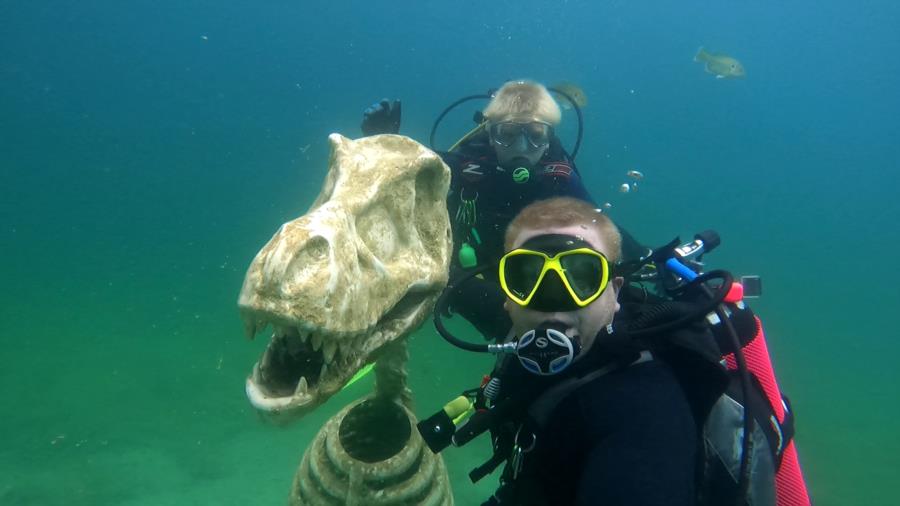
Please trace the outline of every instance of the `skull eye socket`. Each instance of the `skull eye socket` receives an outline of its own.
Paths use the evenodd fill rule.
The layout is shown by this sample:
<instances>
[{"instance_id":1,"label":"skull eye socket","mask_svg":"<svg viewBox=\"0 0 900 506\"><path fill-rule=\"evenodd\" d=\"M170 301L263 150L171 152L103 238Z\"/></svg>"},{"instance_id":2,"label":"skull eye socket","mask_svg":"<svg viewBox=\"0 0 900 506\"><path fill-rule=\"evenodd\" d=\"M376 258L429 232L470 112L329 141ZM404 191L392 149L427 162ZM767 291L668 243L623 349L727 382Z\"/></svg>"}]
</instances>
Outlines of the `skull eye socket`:
<instances>
[{"instance_id":1,"label":"skull eye socket","mask_svg":"<svg viewBox=\"0 0 900 506\"><path fill-rule=\"evenodd\" d=\"M324 237L316 236L309 239L297 253L292 258L288 269L289 277L296 282L318 276L323 272L322 265L329 261L330 253L330 245ZM282 291L290 291L291 284L280 284Z\"/></svg>"},{"instance_id":2,"label":"skull eye socket","mask_svg":"<svg viewBox=\"0 0 900 506\"><path fill-rule=\"evenodd\" d=\"M304 253L308 256L308 260L314 262L321 262L326 260L329 255L329 246L327 240L320 236L312 238L306 248L304 248Z\"/></svg>"},{"instance_id":3,"label":"skull eye socket","mask_svg":"<svg viewBox=\"0 0 900 506\"><path fill-rule=\"evenodd\" d=\"M380 205L376 205L367 209L356 221L356 230L360 239L370 253L380 260L389 261L394 255L398 240L398 232L389 212L386 208Z\"/></svg>"}]
</instances>

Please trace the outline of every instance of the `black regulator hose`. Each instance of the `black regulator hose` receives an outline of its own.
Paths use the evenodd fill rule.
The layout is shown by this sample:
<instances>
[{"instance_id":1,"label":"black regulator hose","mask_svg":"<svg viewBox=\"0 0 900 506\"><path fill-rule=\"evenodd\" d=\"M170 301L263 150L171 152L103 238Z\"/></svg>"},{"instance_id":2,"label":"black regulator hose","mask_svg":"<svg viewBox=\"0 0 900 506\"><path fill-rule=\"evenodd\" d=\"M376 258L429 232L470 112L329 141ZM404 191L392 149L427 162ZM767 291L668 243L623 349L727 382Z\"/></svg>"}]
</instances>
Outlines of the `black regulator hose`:
<instances>
[{"instance_id":1,"label":"black regulator hose","mask_svg":"<svg viewBox=\"0 0 900 506\"><path fill-rule=\"evenodd\" d=\"M580 107L570 95L556 88L549 88L547 89L564 97L571 104L573 109L576 113L578 120L578 130L576 140L569 158L574 161L580 148L582 142L584 121L583 120L583 114Z\"/></svg>"},{"instance_id":2,"label":"black regulator hose","mask_svg":"<svg viewBox=\"0 0 900 506\"><path fill-rule=\"evenodd\" d=\"M473 277L487 271L496 266L488 264L480 267L468 272L447 286L438 299L433 312L434 325L440 335L451 344L465 350L480 353L488 353L489 349L487 344L478 344L464 341L455 337L445 327L442 320L442 315L449 314L449 296L461 285Z\"/></svg>"},{"instance_id":3,"label":"black regulator hose","mask_svg":"<svg viewBox=\"0 0 900 506\"><path fill-rule=\"evenodd\" d=\"M751 379L739 338L730 318L726 313L724 305L720 304L714 311L725 327L733 350L737 369L740 379L743 402L743 428L742 449L738 480L738 488L734 505L739 506L745 506L750 482L750 456L752 449L752 442L754 423L750 401L750 391ZM706 286L701 284L701 288L708 296L713 297L712 291ZM730 288L730 282L722 286Z\"/></svg>"},{"instance_id":4,"label":"black regulator hose","mask_svg":"<svg viewBox=\"0 0 900 506\"><path fill-rule=\"evenodd\" d=\"M724 326L733 350L737 369L740 379L743 402L743 431L741 457L738 480L738 488L734 505L739 506L745 506L750 482L750 457L752 449L752 443L754 419L749 399L750 395L751 379L739 338L723 303L725 296L733 284L733 277L727 271L715 270L701 275L694 279L685 289L686 290L693 286L698 286L714 306L714 311ZM712 278L721 278L723 282L715 293L704 283ZM705 310L704 315L710 312Z\"/></svg>"},{"instance_id":5,"label":"black regulator hose","mask_svg":"<svg viewBox=\"0 0 900 506\"><path fill-rule=\"evenodd\" d=\"M434 123L430 134L429 141L430 148L435 151L437 151L435 144L435 138L436 132L442 120L452 109L465 102L477 99L490 99L492 94L488 93L489 94L482 94L470 95L459 99L447 106L436 119Z\"/></svg>"},{"instance_id":6,"label":"black regulator hose","mask_svg":"<svg viewBox=\"0 0 900 506\"><path fill-rule=\"evenodd\" d=\"M735 360L741 379L741 388L744 401L744 410L742 452L737 496L735 502L735 506L745 506L748 492L750 477L750 454L752 450L752 437L754 425L754 419L752 415L749 398L751 381L745 358L736 332L731 321L725 313L724 309L721 305L716 312L719 318L724 322L734 349Z\"/></svg>"},{"instance_id":7,"label":"black regulator hose","mask_svg":"<svg viewBox=\"0 0 900 506\"><path fill-rule=\"evenodd\" d=\"M682 314L681 307L669 302L661 303L631 323L628 333L633 336L640 336L665 332L680 328L694 321L701 319L718 308L727 294L733 280L732 274L723 270L713 270L698 276L687 287L697 284L702 287L706 295L711 299L686 315L659 325L649 326L653 321L658 321L670 313L674 317ZM703 284L712 279L722 279L722 285L714 293Z\"/></svg>"}]
</instances>

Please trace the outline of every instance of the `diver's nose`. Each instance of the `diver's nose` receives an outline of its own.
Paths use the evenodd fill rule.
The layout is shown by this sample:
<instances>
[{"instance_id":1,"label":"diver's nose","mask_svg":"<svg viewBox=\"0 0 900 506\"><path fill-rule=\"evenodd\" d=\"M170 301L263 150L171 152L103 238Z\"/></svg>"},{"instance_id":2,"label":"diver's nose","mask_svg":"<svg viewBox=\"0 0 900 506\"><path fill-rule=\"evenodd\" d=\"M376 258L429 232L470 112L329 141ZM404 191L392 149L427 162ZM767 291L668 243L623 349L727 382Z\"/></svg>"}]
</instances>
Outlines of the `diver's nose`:
<instances>
[{"instance_id":1,"label":"diver's nose","mask_svg":"<svg viewBox=\"0 0 900 506\"><path fill-rule=\"evenodd\" d=\"M510 146L513 149L518 152L523 153L528 151L529 146L526 139L524 134L521 134L516 137L516 141Z\"/></svg>"}]
</instances>

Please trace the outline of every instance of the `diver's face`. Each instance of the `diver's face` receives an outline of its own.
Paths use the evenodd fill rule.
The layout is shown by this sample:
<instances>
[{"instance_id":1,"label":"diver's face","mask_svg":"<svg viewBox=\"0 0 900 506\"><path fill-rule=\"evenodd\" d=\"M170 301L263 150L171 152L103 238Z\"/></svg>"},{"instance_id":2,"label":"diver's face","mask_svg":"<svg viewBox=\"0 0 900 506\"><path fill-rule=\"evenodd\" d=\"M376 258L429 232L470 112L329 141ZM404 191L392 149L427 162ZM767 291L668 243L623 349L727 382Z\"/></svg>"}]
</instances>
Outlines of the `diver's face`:
<instances>
[{"instance_id":1,"label":"diver's face","mask_svg":"<svg viewBox=\"0 0 900 506\"><path fill-rule=\"evenodd\" d=\"M523 165L534 166L544 155L549 148L549 136L546 145L539 141L535 144L536 135L529 140L527 126L531 121L518 121L511 118L488 123L488 130L491 136L491 144L494 148L498 161L501 166ZM522 128L507 128L511 132L515 132L515 135L508 135L498 139L494 127L501 124L513 126L522 124Z\"/></svg>"},{"instance_id":2,"label":"diver's face","mask_svg":"<svg viewBox=\"0 0 900 506\"><path fill-rule=\"evenodd\" d=\"M590 304L577 310L561 312L541 312L521 306L507 298L504 307L508 312L513 323L513 331L517 337L547 321L559 321L567 326L566 334L571 337L579 336L582 347L582 352L579 357L583 356L592 346L596 335L613 320L613 316L620 308L617 298L624 278L618 277L611 280L604 292ZM550 234L572 235L581 238L596 250L608 256L608 248L596 230L583 226L532 229L523 229L513 243L513 249L521 247L524 242L535 236Z\"/></svg>"}]
</instances>

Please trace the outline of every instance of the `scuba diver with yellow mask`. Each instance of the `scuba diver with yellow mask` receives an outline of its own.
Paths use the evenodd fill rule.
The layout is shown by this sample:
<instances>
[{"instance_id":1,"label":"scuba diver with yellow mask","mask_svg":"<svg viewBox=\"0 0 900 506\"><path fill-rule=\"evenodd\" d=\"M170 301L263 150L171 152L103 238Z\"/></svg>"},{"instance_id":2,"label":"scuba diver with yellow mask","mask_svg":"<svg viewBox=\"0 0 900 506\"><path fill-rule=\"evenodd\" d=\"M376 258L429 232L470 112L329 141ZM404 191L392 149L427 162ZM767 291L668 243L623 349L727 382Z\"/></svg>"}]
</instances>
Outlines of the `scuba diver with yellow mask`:
<instances>
[{"instance_id":1,"label":"scuba diver with yellow mask","mask_svg":"<svg viewBox=\"0 0 900 506\"><path fill-rule=\"evenodd\" d=\"M483 382L418 424L419 433L434 452L463 444L490 430L494 455L469 475L475 482L504 464L498 490L484 505L552 505L583 504L624 505L767 505L810 504L793 445L793 414L774 381L759 321L744 302L742 289L725 270L697 274L700 257L718 244L718 235L707 231L683 246L677 239L655 251L645 262L620 262L621 237L614 223L586 202L565 197L533 202L514 218L505 232L504 254L497 263L477 269L455 282L463 285L479 273L494 268L506 298L504 308L513 323L512 337L503 343L477 344L455 337L441 323L449 289L435 307L435 324L440 334L452 344L465 350L498 354L497 367ZM631 284L642 263L653 262L670 299L652 297Z\"/></svg>"},{"instance_id":2,"label":"scuba diver with yellow mask","mask_svg":"<svg viewBox=\"0 0 900 506\"><path fill-rule=\"evenodd\" d=\"M431 132L431 145L434 150L434 137L439 124L450 110L469 100L490 99L484 110L476 114L477 126L447 151L436 150L451 169L451 184L448 200L455 251L450 274L451 281L503 253L502 235L512 218L529 203L556 196L566 196L580 199L599 207L586 188L574 162L582 137L582 115L577 101L570 96L571 90L547 88L535 81L509 81L492 93L465 97L453 103L439 115ZM493 272L487 272L484 279L471 280L450 298L449 310L465 317L489 340L503 339L510 329L510 320L501 308L505 298ZM365 110L362 125L363 134L397 133L400 128L401 102L384 99ZM554 132L561 121L561 110L550 91L569 102L579 118L579 133L570 156ZM634 260L645 256L648 250L623 231L623 250L625 259Z\"/></svg>"}]
</instances>

